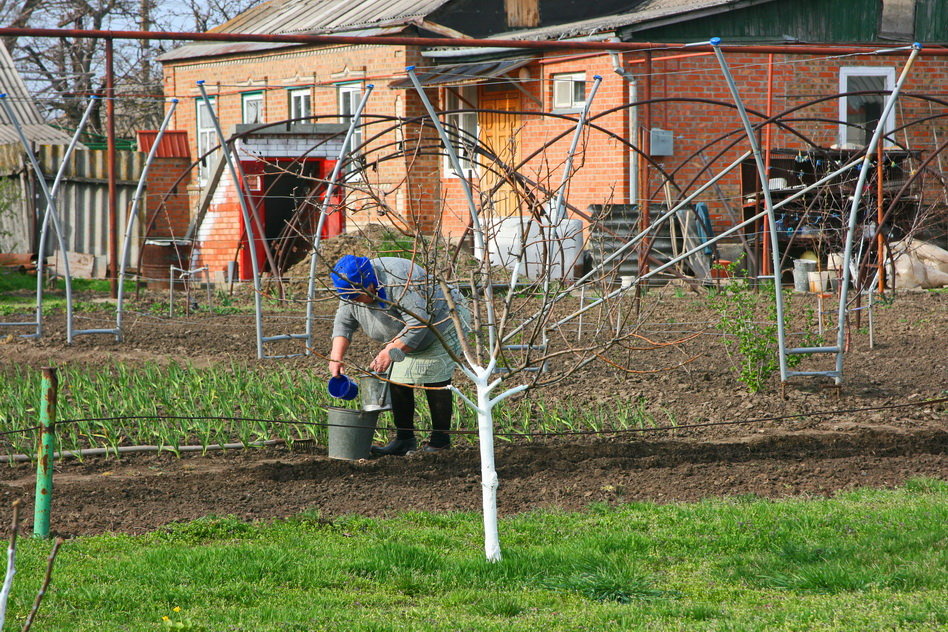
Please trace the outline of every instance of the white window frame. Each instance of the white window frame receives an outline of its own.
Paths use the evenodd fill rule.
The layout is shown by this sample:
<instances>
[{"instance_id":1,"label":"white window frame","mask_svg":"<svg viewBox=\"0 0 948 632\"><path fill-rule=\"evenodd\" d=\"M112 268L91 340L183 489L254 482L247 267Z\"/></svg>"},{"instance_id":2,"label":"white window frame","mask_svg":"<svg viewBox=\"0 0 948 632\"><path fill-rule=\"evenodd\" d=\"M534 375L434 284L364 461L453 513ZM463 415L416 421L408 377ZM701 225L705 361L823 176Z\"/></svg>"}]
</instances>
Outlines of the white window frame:
<instances>
[{"instance_id":1,"label":"white window frame","mask_svg":"<svg viewBox=\"0 0 948 632\"><path fill-rule=\"evenodd\" d=\"M586 76L584 72L573 73L561 73L552 75L551 79L552 89L552 108L553 112L575 111L580 110L586 105ZM578 84L582 84L582 99L577 98L577 90Z\"/></svg>"},{"instance_id":2,"label":"white window frame","mask_svg":"<svg viewBox=\"0 0 948 632\"><path fill-rule=\"evenodd\" d=\"M854 77L883 77L885 81L885 89L891 92L895 85L895 69L887 67L841 67L839 77L839 93L843 94L852 91L849 87L849 80ZM838 141L840 147L847 147L849 135L853 129L848 123L848 96L841 96L839 100L839 123ZM893 108L885 122L883 142L885 146L890 147L894 144L887 139L895 127L895 113ZM880 95L884 103L887 95ZM855 143L861 147L866 144Z\"/></svg>"},{"instance_id":3,"label":"white window frame","mask_svg":"<svg viewBox=\"0 0 948 632\"><path fill-rule=\"evenodd\" d=\"M208 104L203 98L197 98L196 103L196 116L195 120L198 157L203 156L210 148L219 144L216 128L207 110ZM218 152L213 152L200 160L198 171L198 181L201 186L207 185L208 174ZM207 97L212 109L216 104L216 97Z\"/></svg>"},{"instance_id":4,"label":"white window frame","mask_svg":"<svg viewBox=\"0 0 948 632\"><path fill-rule=\"evenodd\" d=\"M363 91L361 82L337 84L337 101L339 122L348 125L352 116L356 111L361 100ZM357 148L361 147L363 140L361 126L357 126L353 131L350 141L350 150L346 152L347 158L345 168L347 177L352 178L361 177L362 173L360 155Z\"/></svg>"},{"instance_id":5,"label":"white window frame","mask_svg":"<svg viewBox=\"0 0 948 632\"><path fill-rule=\"evenodd\" d=\"M476 161L474 152L479 136L479 123L476 110L477 106L477 86L462 86L455 88L449 88L445 90L445 101L443 109L447 112L454 110L467 110L462 112L448 113L444 115L445 126L464 173L458 174L455 170L446 152L443 161L443 172L447 178L456 178L460 177L471 178L476 171Z\"/></svg>"},{"instance_id":6,"label":"white window frame","mask_svg":"<svg viewBox=\"0 0 948 632\"><path fill-rule=\"evenodd\" d=\"M264 101L264 96L263 92L258 92L241 93L241 122L245 124L261 124L265 122ZM255 109L260 120L254 120L252 115Z\"/></svg>"},{"instance_id":7,"label":"white window frame","mask_svg":"<svg viewBox=\"0 0 948 632\"><path fill-rule=\"evenodd\" d=\"M300 119L312 116L312 91L310 87L304 88L293 88L288 90L289 114L289 119Z\"/></svg>"}]
</instances>

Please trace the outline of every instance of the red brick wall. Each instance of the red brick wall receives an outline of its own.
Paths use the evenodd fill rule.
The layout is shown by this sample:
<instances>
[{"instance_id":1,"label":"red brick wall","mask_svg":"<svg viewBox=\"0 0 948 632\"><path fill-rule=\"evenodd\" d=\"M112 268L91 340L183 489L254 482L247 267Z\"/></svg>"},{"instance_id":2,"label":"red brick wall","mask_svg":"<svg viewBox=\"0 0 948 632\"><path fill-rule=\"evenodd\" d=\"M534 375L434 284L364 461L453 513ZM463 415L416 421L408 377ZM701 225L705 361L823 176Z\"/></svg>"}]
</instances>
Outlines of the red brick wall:
<instances>
[{"instance_id":1,"label":"red brick wall","mask_svg":"<svg viewBox=\"0 0 948 632\"><path fill-rule=\"evenodd\" d=\"M713 54L654 53L649 73L642 52L623 55L623 63L637 78L639 100L649 91L656 103L638 108L639 128L633 129L628 83L614 72L609 54L550 54L514 76L527 95L520 98L519 156L523 160L542 149L519 170L537 183L536 193L545 198L559 186L575 122L546 114L552 111L552 75L559 73L585 72L588 90L596 73L604 78L590 112L597 128L584 133L568 190L568 203L584 211L589 204L627 203L639 197L633 189L629 149L622 139L635 139L647 123L674 133L674 154L656 158L648 171L647 201L664 204L666 197L662 170L672 178L671 195L677 196L675 186L690 192L745 151L747 144L722 73ZM369 138L367 178L382 202L352 191L347 199L348 226L382 220L379 210L394 210L394 222L430 231L439 229L457 237L470 222L470 213L458 179L444 176L441 157L431 150L439 144L430 124L420 128L413 118L425 113L413 90L391 90L387 83L403 76L406 64L431 64L414 50L401 47L353 46L276 52L251 56L176 63L165 68L165 92L182 100L172 126L189 131L194 152L195 81L205 79L209 93L214 94L225 132L240 120L241 92L264 90L266 121L273 122L288 117L286 88L312 84L315 122L336 122L336 84L351 80L377 86L366 110L365 138ZM780 113L816 97L838 93L839 69L844 66L886 66L901 70L905 56L822 57L773 55L772 112ZM768 55L727 53L727 59L753 121L768 108ZM787 115L794 129L820 147L836 143L838 106L834 98ZM718 230L732 224L741 207L739 169L734 171L700 199L709 205ZM920 58L904 90L910 93L939 94L948 78L948 60L941 58ZM215 224L214 244L202 249L213 270L222 270L233 258L240 227L237 216ZM937 139L948 139L948 127L942 118L899 132L899 139L912 148L930 153ZM897 125L945 111L942 105L904 97L897 112ZM798 136L773 126L770 147L805 150L808 144ZM234 200L222 199L216 209L235 214ZM437 104L442 103L443 89L430 89L428 95ZM399 126L391 117L405 117L411 122ZM416 155L418 142L429 148Z\"/></svg>"},{"instance_id":2,"label":"red brick wall","mask_svg":"<svg viewBox=\"0 0 948 632\"><path fill-rule=\"evenodd\" d=\"M187 174L190 163L190 158L168 158L156 157L149 170L147 180L148 202L147 206L146 225L147 229L146 238L157 237L182 237L186 234L190 220L190 213L187 187L190 179ZM186 174L184 178L180 178L181 174Z\"/></svg>"},{"instance_id":3,"label":"red brick wall","mask_svg":"<svg viewBox=\"0 0 948 632\"><path fill-rule=\"evenodd\" d=\"M399 212L396 223L408 223L429 230L436 225L440 212L438 185L437 160L431 157L413 157L410 150L415 140L415 128L396 126L391 118L420 113L417 97L410 92L389 89L388 84L394 79L403 77L405 66L419 63L418 52L403 47L381 46L348 46L340 47L281 50L253 55L175 62L164 67L165 94L181 99L172 122L174 128L188 131L191 150L196 157L196 99L201 95L196 82L202 79L209 95L215 97L215 109L227 136L241 120L241 93L262 91L264 95L264 120L269 123L284 120L289 116L288 89L311 86L314 123L338 123L337 86L342 83L374 84L375 88L363 115L363 138L369 142L364 152L367 164L366 177L373 190L382 192L382 205L362 194L357 187L348 192L346 202L348 227L387 220L389 209ZM209 215L214 227L203 231L199 247L201 265L209 265L213 273L220 274L235 257L241 230L239 209L231 182L217 197ZM196 172L189 183L192 207L196 205L200 195ZM389 154L397 147L405 148L404 155L390 159ZM412 173L408 178L408 164L412 164Z\"/></svg>"}]
</instances>

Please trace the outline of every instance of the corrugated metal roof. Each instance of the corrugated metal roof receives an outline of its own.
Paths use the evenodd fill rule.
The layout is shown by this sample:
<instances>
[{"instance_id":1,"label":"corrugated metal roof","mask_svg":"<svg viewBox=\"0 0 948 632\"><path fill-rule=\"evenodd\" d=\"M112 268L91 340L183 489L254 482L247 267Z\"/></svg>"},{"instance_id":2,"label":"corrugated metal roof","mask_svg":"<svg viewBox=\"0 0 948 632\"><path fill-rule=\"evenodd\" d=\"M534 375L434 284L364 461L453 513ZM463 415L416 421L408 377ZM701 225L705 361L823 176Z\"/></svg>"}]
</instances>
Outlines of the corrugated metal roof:
<instances>
[{"instance_id":1,"label":"corrugated metal roof","mask_svg":"<svg viewBox=\"0 0 948 632\"><path fill-rule=\"evenodd\" d=\"M0 42L0 92L6 94L7 101L23 128L24 133L28 139L35 143L44 144L67 144L71 141L69 135L46 124L28 91L6 48ZM5 111L0 107L0 144L13 143L20 144L20 138Z\"/></svg>"},{"instance_id":2,"label":"corrugated metal roof","mask_svg":"<svg viewBox=\"0 0 948 632\"><path fill-rule=\"evenodd\" d=\"M271 0L242 13L219 27L214 28L211 32L234 33L287 34L294 33L325 33L350 30L367 27L409 23L416 19L425 17L450 0Z\"/></svg>"},{"instance_id":3,"label":"corrugated metal roof","mask_svg":"<svg viewBox=\"0 0 948 632\"><path fill-rule=\"evenodd\" d=\"M342 34L354 36L374 36L392 34L403 29L405 25L416 23L450 0L271 0L246 11L210 31L217 33L289 34ZM175 49L159 57L161 62L204 56L250 52L290 46L295 44L238 43L224 44L194 43Z\"/></svg>"},{"instance_id":4,"label":"corrugated metal roof","mask_svg":"<svg viewBox=\"0 0 948 632\"><path fill-rule=\"evenodd\" d=\"M23 125L23 130L26 137L33 143L43 145L67 145L72 140L69 135L46 124L31 124L27 125ZM21 140L13 125L0 122L0 145L9 144L21 145Z\"/></svg>"},{"instance_id":5,"label":"corrugated metal roof","mask_svg":"<svg viewBox=\"0 0 948 632\"><path fill-rule=\"evenodd\" d=\"M157 61L164 62L195 58L234 54L241 54L275 50L300 46L300 44L293 43L265 42L196 42L172 50L159 56ZM402 25L397 26L380 27L333 33L333 34L357 37L367 37L395 35L405 29Z\"/></svg>"},{"instance_id":6,"label":"corrugated metal roof","mask_svg":"<svg viewBox=\"0 0 948 632\"><path fill-rule=\"evenodd\" d=\"M30 96L19 73L15 68L13 61L5 46L0 43L0 90L5 94L9 104L20 122L25 125L40 125L44 122L34 102ZM7 125L12 124L4 111L0 110L0 123Z\"/></svg>"},{"instance_id":7,"label":"corrugated metal roof","mask_svg":"<svg viewBox=\"0 0 948 632\"><path fill-rule=\"evenodd\" d=\"M179 130L166 130L160 141L155 157L164 157L189 158L190 156L187 131ZM141 130L137 132L138 146L138 150L146 153L150 151L158 134L158 130Z\"/></svg>"},{"instance_id":8,"label":"corrugated metal roof","mask_svg":"<svg viewBox=\"0 0 948 632\"><path fill-rule=\"evenodd\" d=\"M526 65L531 62L532 58L519 58L513 59L497 60L440 66L427 71L417 73L418 78L421 85L430 86L458 85L478 82L497 77ZM406 78L392 82L389 87L399 89L412 87L412 81Z\"/></svg>"},{"instance_id":9,"label":"corrugated metal roof","mask_svg":"<svg viewBox=\"0 0 948 632\"><path fill-rule=\"evenodd\" d=\"M558 40L589 36L614 30L621 27L675 18L680 19L691 19L695 13L719 12L727 10L727 5L739 4L743 6L754 3L753 0L646 0L632 11L603 17L540 28L505 32L492 35L489 39ZM771 2L775 0L758 0L758 2Z\"/></svg>"}]
</instances>

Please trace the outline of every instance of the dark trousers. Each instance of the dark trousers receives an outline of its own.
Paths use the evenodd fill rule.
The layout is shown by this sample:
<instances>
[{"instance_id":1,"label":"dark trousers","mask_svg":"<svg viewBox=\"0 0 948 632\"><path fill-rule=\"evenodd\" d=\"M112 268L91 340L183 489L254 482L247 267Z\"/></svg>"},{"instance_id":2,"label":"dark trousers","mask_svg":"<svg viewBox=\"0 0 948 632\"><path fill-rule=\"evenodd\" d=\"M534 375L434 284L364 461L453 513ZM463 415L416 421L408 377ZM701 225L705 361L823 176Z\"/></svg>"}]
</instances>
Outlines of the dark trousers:
<instances>
[{"instance_id":1,"label":"dark trousers","mask_svg":"<svg viewBox=\"0 0 948 632\"><path fill-rule=\"evenodd\" d=\"M450 445L450 436L446 431L450 430L453 408L453 400L451 391L444 389L424 390L432 417L432 432L429 439L429 445L436 447L442 447ZM393 419L396 429L396 439L410 439L414 437L414 399L415 389L408 385L390 383L390 391ZM451 379L441 382L425 383L425 387L444 387L451 383Z\"/></svg>"}]
</instances>

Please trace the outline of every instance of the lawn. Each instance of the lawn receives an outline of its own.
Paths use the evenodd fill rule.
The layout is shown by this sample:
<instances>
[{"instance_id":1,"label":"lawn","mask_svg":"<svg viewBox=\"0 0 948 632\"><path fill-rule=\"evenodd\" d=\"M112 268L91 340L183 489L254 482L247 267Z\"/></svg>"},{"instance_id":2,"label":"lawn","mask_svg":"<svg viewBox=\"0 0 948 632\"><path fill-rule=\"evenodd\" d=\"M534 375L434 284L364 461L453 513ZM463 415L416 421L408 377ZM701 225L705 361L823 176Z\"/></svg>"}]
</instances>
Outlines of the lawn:
<instances>
[{"instance_id":1,"label":"lawn","mask_svg":"<svg viewBox=\"0 0 948 632\"><path fill-rule=\"evenodd\" d=\"M226 516L173 525L143 536L111 535L78 538L65 542L56 564L52 587L32 629L106 632L174 629L219 631L352 630L543 630L726 630L735 631L806 630L948 630L948 483L918 478L898 490L856 489L829 499L766 500L751 496L707 500L696 504L595 506L579 513L533 512L508 518L501 524L505 559L492 565L484 561L479 515L408 513L387 520L353 516L326 520L313 513L278 522L244 523ZM7 629L23 622L38 588L50 542L25 539L20 541L17 580L11 597Z\"/></svg>"}]
</instances>

